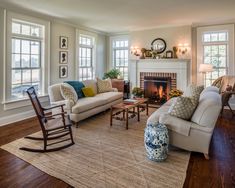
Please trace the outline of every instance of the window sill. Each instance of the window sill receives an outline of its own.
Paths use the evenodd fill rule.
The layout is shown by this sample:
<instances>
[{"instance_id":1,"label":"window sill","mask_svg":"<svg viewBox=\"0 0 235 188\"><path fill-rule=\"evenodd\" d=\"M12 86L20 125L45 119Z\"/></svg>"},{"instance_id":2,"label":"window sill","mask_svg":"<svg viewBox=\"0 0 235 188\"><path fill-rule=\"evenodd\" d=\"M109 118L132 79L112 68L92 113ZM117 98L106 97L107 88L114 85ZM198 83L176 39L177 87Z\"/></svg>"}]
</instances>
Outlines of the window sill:
<instances>
[{"instance_id":1,"label":"window sill","mask_svg":"<svg viewBox=\"0 0 235 188\"><path fill-rule=\"evenodd\" d=\"M4 109L5 111L19 108L29 106L31 105L31 103L30 99L26 98L17 100L5 101L1 103L4 105ZM40 95L42 96L38 96L38 97L41 103L42 102L48 102L49 100L48 95Z\"/></svg>"}]
</instances>

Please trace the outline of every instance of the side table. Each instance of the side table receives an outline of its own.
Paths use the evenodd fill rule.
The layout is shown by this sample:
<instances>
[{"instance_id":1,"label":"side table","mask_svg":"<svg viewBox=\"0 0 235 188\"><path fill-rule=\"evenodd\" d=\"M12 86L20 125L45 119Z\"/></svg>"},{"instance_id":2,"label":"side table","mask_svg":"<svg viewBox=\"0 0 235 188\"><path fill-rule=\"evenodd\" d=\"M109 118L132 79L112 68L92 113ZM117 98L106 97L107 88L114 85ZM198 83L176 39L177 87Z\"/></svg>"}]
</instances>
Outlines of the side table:
<instances>
[{"instance_id":1,"label":"side table","mask_svg":"<svg viewBox=\"0 0 235 188\"><path fill-rule=\"evenodd\" d=\"M235 115L230 105L229 104L229 100L234 93L235 95L235 91L226 91L221 94L222 96L222 103L221 116L223 113L224 107L228 106L233 116L234 115Z\"/></svg>"}]
</instances>

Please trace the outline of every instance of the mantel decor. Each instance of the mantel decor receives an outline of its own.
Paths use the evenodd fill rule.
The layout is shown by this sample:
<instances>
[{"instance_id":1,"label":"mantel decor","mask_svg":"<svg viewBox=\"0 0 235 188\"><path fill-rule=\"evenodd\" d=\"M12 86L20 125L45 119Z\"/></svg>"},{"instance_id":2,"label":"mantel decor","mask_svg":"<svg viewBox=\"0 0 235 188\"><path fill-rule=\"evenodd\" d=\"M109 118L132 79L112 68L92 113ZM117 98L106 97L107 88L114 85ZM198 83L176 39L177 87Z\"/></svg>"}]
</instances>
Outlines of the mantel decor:
<instances>
[{"instance_id":1,"label":"mantel decor","mask_svg":"<svg viewBox=\"0 0 235 188\"><path fill-rule=\"evenodd\" d=\"M165 58L173 58L173 51L169 50L168 51L167 49Z\"/></svg>"},{"instance_id":2,"label":"mantel decor","mask_svg":"<svg viewBox=\"0 0 235 188\"><path fill-rule=\"evenodd\" d=\"M163 53L166 49L166 43L164 39L160 38L157 38L153 40L151 44L151 49L152 51L156 51L158 53L156 54L160 54Z\"/></svg>"}]
</instances>

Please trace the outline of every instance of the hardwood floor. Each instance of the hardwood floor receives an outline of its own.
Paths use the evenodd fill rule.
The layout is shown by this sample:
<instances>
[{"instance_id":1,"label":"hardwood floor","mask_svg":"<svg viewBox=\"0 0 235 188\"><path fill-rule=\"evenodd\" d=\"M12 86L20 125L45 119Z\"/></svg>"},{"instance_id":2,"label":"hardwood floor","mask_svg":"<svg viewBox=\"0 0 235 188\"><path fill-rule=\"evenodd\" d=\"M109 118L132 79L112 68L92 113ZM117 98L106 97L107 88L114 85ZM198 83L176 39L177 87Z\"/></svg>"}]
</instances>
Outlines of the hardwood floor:
<instances>
[{"instance_id":1,"label":"hardwood floor","mask_svg":"<svg viewBox=\"0 0 235 188\"><path fill-rule=\"evenodd\" d=\"M205 160L203 154L197 153L192 153L187 171L187 175L184 186L186 188L190 187L194 188L221 187L235 187L235 117L231 118L231 115L229 111L225 111L223 116L218 119L212 140L210 151L210 160ZM62 181L46 174L28 163L1 149L0 150L0 187L72 187ZM5 126L0 127L0 145L8 143L14 140L35 132L39 130L39 127L36 118L31 118L31 119Z\"/></svg>"}]
</instances>

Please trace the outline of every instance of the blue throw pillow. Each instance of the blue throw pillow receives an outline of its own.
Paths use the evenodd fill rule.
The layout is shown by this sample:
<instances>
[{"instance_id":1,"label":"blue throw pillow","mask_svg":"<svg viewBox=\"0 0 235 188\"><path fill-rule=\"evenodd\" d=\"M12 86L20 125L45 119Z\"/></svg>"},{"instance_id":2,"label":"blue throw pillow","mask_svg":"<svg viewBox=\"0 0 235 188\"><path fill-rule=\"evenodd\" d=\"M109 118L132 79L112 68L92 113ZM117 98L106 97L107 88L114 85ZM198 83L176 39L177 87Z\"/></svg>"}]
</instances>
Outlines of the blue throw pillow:
<instances>
[{"instance_id":1,"label":"blue throw pillow","mask_svg":"<svg viewBox=\"0 0 235 188\"><path fill-rule=\"evenodd\" d=\"M75 90L77 94L78 98L83 98L84 96L83 91L82 93L82 88L84 88L85 87L83 83L79 81L66 81L63 83L67 83L71 85Z\"/></svg>"}]
</instances>

